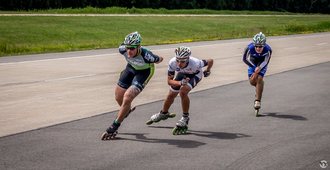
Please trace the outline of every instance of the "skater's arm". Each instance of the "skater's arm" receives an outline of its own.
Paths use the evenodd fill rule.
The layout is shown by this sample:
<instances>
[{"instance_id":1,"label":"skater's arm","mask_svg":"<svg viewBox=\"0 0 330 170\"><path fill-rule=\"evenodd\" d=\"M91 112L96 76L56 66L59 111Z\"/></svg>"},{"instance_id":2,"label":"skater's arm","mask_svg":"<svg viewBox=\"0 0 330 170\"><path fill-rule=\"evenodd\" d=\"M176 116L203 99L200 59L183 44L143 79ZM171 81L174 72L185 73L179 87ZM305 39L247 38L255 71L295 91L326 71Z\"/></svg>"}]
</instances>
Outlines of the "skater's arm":
<instances>
[{"instance_id":1,"label":"skater's arm","mask_svg":"<svg viewBox=\"0 0 330 170\"><path fill-rule=\"evenodd\" d=\"M242 59L244 63L251 67L255 67L252 61L251 62L251 57L249 48L246 48L243 55L243 59Z\"/></svg>"},{"instance_id":2,"label":"skater's arm","mask_svg":"<svg viewBox=\"0 0 330 170\"><path fill-rule=\"evenodd\" d=\"M174 74L172 75L173 74L168 74L168 80L167 81L169 86L181 86L181 82L179 81L174 80Z\"/></svg>"},{"instance_id":3,"label":"skater's arm","mask_svg":"<svg viewBox=\"0 0 330 170\"><path fill-rule=\"evenodd\" d=\"M160 57L159 55L159 61L155 62L157 64L161 63L163 61L163 57Z\"/></svg>"},{"instance_id":4,"label":"skater's arm","mask_svg":"<svg viewBox=\"0 0 330 170\"><path fill-rule=\"evenodd\" d=\"M208 60L203 60L204 66L205 67L206 65L206 69L203 71L204 77L208 77L211 73L211 69L213 65L213 59L206 59Z\"/></svg>"},{"instance_id":5,"label":"skater's arm","mask_svg":"<svg viewBox=\"0 0 330 170\"><path fill-rule=\"evenodd\" d=\"M163 58L157 55L152 53L152 52L145 48L141 47L141 53L145 62L148 63L154 63L158 64L162 62L163 60Z\"/></svg>"},{"instance_id":6,"label":"skater's arm","mask_svg":"<svg viewBox=\"0 0 330 170\"><path fill-rule=\"evenodd\" d=\"M269 51L265 57L264 61L259 65L260 69L260 70L267 66L270 60L271 56L271 52Z\"/></svg>"},{"instance_id":7,"label":"skater's arm","mask_svg":"<svg viewBox=\"0 0 330 170\"><path fill-rule=\"evenodd\" d=\"M186 85L189 81L190 79L187 77L183 79L180 81L174 80L174 74L172 75L169 71L168 77L168 81L167 81L169 86L179 86Z\"/></svg>"},{"instance_id":8,"label":"skater's arm","mask_svg":"<svg viewBox=\"0 0 330 170\"><path fill-rule=\"evenodd\" d=\"M206 71L210 72L213 65L213 59L207 59L206 62L207 62L206 67L207 65Z\"/></svg>"}]
</instances>

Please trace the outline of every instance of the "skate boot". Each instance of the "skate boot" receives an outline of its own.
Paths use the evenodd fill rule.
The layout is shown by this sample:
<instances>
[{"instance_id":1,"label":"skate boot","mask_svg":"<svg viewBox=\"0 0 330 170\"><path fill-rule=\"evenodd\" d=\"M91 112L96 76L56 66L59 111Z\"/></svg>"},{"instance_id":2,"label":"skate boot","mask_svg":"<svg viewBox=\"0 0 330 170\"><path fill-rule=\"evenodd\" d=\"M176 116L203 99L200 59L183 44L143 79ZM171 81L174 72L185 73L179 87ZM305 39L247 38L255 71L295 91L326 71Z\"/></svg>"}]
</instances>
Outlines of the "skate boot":
<instances>
[{"instance_id":1,"label":"skate boot","mask_svg":"<svg viewBox=\"0 0 330 170\"><path fill-rule=\"evenodd\" d=\"M175 135L177 135L186 134L186 133L188 129L189 117L183 117L176 123L176 127L172 130L172 134Z\"/></svg>"},{"instance_id":2,"label":"skate boot","mask_svg":"<svg viewBox=\"0 0 330 170\"><path fill-rule=\"evenodd\" d=\"M120 123L116 123L115 120L112 125L102 134L101 139L102 140L110 140L115 139L115 138L118 133L118 131L117 131L120 125Z\"/></svg>"},{"instance_id":3,"label":"skate boot","mask_svg":"<svg viewBox=\"0 0 330 170\"><path fill-rule=\"evenodd\" d=\"M150 121L149 119L146 123L147 125L151 125L152 123L156 123L162 120L166 120L166 119L175 117L177 115L174 113L169 113L171 112L166 113L162 113L161 112L157 113L151 116Z\"/></svg>"},{"instance_id":4,"label":"skate boot","mask_svg":"<svg viewBox=\"0 0 330 170\"><path fill-rule=\"evenodd\" d=\"M254 104L255 114L257 118L259 115L259 111L261 107L261 103L260 100L255 100Z\"/></svg>"}]
</instances>

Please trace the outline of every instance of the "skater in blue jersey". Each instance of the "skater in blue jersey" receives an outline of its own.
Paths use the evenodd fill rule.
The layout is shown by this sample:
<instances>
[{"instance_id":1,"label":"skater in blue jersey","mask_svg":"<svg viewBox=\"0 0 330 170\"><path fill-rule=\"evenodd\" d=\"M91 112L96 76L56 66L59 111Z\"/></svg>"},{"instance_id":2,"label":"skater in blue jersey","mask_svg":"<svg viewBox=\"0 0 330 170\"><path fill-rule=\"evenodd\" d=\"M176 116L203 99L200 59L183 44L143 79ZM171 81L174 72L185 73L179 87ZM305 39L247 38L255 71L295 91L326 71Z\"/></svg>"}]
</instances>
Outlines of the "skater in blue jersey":
<instances>
[{"instance_id":1,"label":"skater in blue jersey","mask_svg":"<svg viewBox=\"0 0 330 170\"><path fill-rule=\"evenodd\" d=\"M126 68L121 72L119 80L115 90L115 98L120 108L116 118L110 126L102 135L101 138L103 140L108 140L113 139L116 135L119 127L123 120L127 117L129 113L133 111L135 108L131 108L131 104L134 99L145 87L153 75L155 70L154 63L158 64L158 63L162 62L163 58L154 54L147 49L141 46L141 36L138 32L134 32L129 34L125 38L124 43L119 47L119 51L123 56L127 62Z\"/></svg>"},{"instance_id":2,"label":"skater in blue jersey","mask_svg":"<svg viewBox=\"0 0 330 170\"><path fill-rule=\"evenodd\" d=\"M269 62L271 58L272 51L271 47L267 44L266 43L266 39L265 35L261 32L260 32L253 37L253 42L248 45L244 52L243 56L243 60L248 66L248 75L250 84L256 88L256 92L254 104L254 108L256 109L256 116L258 116L259 109L261 108L261 101L263 90L264 84L263 77L265 76Z\"/></svg>"}]
</instances>

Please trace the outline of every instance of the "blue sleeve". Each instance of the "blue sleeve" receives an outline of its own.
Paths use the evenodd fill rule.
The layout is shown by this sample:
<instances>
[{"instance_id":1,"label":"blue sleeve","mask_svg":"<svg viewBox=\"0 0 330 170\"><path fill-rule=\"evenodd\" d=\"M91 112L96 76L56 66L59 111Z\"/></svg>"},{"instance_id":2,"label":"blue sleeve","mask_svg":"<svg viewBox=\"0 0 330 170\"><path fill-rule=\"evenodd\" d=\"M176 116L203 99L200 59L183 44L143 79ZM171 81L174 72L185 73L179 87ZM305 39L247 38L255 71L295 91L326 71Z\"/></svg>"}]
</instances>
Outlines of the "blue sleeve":
<instances>
[{"instance_id":1,"label":"blue sleeve","mask_svg":"<svg viewBox=\"0 0 330 170\"><path fill-rule=\"evenodd\" d=\"M255 67L250 59L250 50L249 45L245 50L243 54L243 62L246 64L251 67Z\"/></svg>"},{"instance_id":2,"label":"blue sleeve","mask_svg":"<svg viewBox=\"0 0 330 170\"><path fill-rule=\"evenodd\" d=\"M268 46L264 46L268 49L267 50L264 61L260 64L260 69L262 69L267 66L269 62L271 57L272 51L270 47L271 46L266 45Z\"/></svg>"}]
</instances>

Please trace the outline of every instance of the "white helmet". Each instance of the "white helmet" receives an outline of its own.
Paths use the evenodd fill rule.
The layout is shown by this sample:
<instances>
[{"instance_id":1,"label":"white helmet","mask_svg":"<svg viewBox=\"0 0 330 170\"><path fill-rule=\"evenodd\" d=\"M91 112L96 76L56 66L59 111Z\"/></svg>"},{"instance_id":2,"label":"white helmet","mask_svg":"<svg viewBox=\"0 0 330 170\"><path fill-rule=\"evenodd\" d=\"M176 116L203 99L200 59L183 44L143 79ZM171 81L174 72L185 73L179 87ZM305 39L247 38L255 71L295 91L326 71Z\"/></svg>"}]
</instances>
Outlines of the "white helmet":
<instances>
[{"instance_id":1,"label":"white helmet","mask_svg":"<svg viewBox=\"0 0 330 170\"><path fill-rule=\"evenodd\" d=\"M176 58L179 60L188 60L191 54L191 51L189 47L181 46L175 49Z\"/></svg>"}]
</instances>

